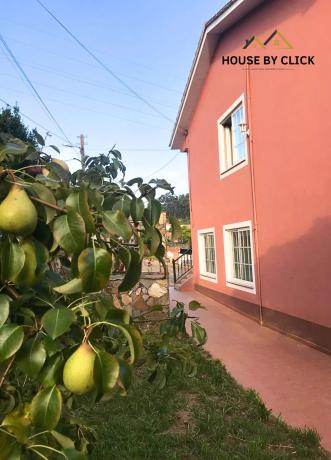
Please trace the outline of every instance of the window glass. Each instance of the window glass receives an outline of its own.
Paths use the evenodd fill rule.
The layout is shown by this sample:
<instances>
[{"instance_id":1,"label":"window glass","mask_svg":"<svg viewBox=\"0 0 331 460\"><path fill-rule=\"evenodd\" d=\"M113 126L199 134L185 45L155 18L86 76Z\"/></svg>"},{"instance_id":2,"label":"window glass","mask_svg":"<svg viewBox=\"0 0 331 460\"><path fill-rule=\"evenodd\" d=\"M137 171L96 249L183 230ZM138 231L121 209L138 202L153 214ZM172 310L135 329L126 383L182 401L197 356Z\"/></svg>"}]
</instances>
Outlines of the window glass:
<instances>
[{"instance_id":1,"label":"window glass","mask_svg":"<svg viewBox=\"0 0 331 460\"><path fill-rule=\"evenodd\" d=\"M250 231L249 228L243 228L237 229L230 230L232 243L232 259L233 277L236 279L245 281L249 282L253 282L252 256L251 253L252 250L251 245Z\"/></svg>"},{"instance_id":2,"label":"window glass","mask_svg":"<svg viewBox=\"0 0 331 460\"><path fill-rule=\"evenodd\" d=\"M239 108L232 114L232 120L233 150L234 164L244 160L246 156L245 149L245 134L241 132L240 128L240 124L243 123L244 116L243 112L243 108L242 103Z\"/></svg>"},{"instance_id":3,"label":"window glass","mask_svg":"<svg viewBox=\"0 0 331 460\"><path fill-rule=\"evenodd\" d=\"M206 272L216 274L215 252L214 239L214 234L212 233L207 233L203 235L204 240L205 262Z\"/></svg>"}]
</instances>

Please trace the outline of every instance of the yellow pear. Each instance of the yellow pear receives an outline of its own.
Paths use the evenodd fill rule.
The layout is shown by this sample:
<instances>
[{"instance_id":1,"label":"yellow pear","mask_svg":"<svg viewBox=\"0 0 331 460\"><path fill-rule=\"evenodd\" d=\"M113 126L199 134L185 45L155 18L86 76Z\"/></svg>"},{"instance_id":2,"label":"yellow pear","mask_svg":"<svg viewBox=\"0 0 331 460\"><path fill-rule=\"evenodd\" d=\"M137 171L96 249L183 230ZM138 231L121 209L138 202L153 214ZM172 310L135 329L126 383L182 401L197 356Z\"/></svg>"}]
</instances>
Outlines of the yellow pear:
<instances>
[{"instance_id":1,"label":"yellow pear","mask_svg":"<svg viewBox=\"0 0 331 460\"><path fill-rule=\"evenodd\" d=\"M60 159L54 159L53 158L52 163L55 163L62 167L65 171L69 172L69 168L66 162Z\"/></svg>"},{"instance_id":2,"label":"yellow pear","mask_svg":"<svg viewBox=\"0 0 331 460\"><path fill-rule=\"evenodd\" d=\"M10 190L6 198L0 203L0 231L20 235L30 235L36 228L38 218L37 211L34 205L23 188L15 183Z\"/></svg>"},{"instance_id":3,"label":"yellow pear","mask_svg":"<svg viewBox=\"0 0 331 460\"><path fill-rule=\"evenodd\" d=\"M87 393L94 388L94 380L93 373L94 367L95 353L88 343L83 343L69 358L66 362L63 371L63 382L66 388L72 393L80 395Z\"/></svg>"}]
</instances>

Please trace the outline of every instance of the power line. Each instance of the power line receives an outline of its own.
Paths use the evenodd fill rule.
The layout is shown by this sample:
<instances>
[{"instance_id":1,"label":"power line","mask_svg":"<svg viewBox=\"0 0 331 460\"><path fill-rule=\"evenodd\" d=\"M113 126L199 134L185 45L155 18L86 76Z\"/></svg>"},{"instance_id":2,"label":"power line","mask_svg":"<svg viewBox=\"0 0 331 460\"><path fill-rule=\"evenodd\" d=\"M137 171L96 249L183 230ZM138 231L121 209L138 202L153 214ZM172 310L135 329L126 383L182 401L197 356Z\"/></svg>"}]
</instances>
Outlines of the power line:
<instances>
[{"instance_id":1,"label":"power line","mask_svg":"<svg viewBox=\"0 0 331 460\"><path fill-rule=\"evenodd\" d=\"M46 131L59 138L63 140L65 140L63 138L59 136L55 133L50 130L49 130L44 126L37 122L33 119L22 112L20 110L20 114L38 126L39 126ZM171 159L162 166L144 178L146 179L151 177L165 168L171 163L178 157L179 153L176 153ZM121 151L167 151L170 149L129 149L121 148ZM14 107L5 100L0 97L0 101L6 105L12 108ZM91 150L103 150L101 149L88 149ZM65 160L68 161L74 161L74 159L69 159L71 160ZM110 150L108 149L103 149L106 150Z\"/></svg>"},{"instance_id":2,"label":"power line","mask_svg":"<svg viewBox=\"0 0 331 460\"><path fill-rule=\"evenodd\" d=\"M159 114L163 118L172 123L174 122L166 115L158 109L135 90L123 80L105 64L91 51L54 15L40 0L36 0L39 5L69 34L79 45L82 48L105 70L114 78L141 101L155 112Z\"/></svg>"},{"instance_id":3,"label":"power line","mask_svg":"<svg viewBox=\"0 0 331 460\"><path fill-rule=\"evenodd\" d=\"M171 163L176 159L179 154L180 153L176 153L170 160L158 169L148 175L144 177L144 181L145 180L153 176L157 173L164 169Z\"/></svg>"},{"instance_id":4,"label":"power line","mask_svg":"<svg viewBox=\"0 0 331 460\"><path fill-rule=\"evenodd\" d=\"M64 136L67 141L71 146L71 142L62 128L40 95L20 64L13 53L5 40L1 34L0 35L0 40L11 58L17 67L20 71L28 85L31 89L33 93L37 98L40 103L46 111L59 130Z\"/></svg>"},{"instance_id":5,"label":"power line","mask_svg":"<svg viewBox=\"0 0 331 460\"><path fill-rule=\"evenodd\" d=\"M123 109L132 111L145 115L153 117L157 117L157 115L153 113L141 110L135 108L114 103L104 99L104 100L99 99L88 96L84 94L77 93L72 91L60 88L33 80L32 81L39 86L45 87L60 92L67 94L70 94L76 96L80 98L86 99L97 102L103 104L109 105ZM1 73L0 75L10 77L12 76L9 74L5 74ZM20 76L20 77L22 81L22 77Z\"/></svg>"},{"instance_id":6,"label":"power line","mask_svg":"<svg viewBox=\"0 0 331 460\"><path fill-rule=\"evenodd\" d=\"M61 101L57 99L47 97L46 100L60 104L62 106L66 106L85 111L89 113L91 112L107 116L108 117L117 119L121 120L142 126L145 126L149 128L156 129L168 129L163 126L157 126L142 122L137 119L132 119L116 115L111 114L107 112L93 109L89 107L84 107L74 104L66 102ZM12 91L30 95L31 94L24 91L10 88L2 87L4 89ZM72 144L70 141L69 143L71 146Z\"/></svg>"},{"instance_id":7,"label":"power line","mask_svg":"<svg viewBox=\"0 0 331 460\"><path fill-rule=\"evenodd\" d=\"M10 64L14 69L17 74L19 79L23 82L24 85L26 85L26 82L23 77L21 73L11 58L6 51L6 50L3 45L1 45L1 49L3 53L3 54ZM37 102L39 105L39 102L35 94L33 93L32 93L34 98ZM5 89L4 87L3 89Z\"/></svg>"},{"instance_id":8,"label":"power line","mask_svg":"<svg viewBox=\"0 0 331 460\"><path fill-rule=\"evenodd\" d=\"M123 91L122 90L105 85L96 81L91 81L80 78L73 74L64 72L60 72L56 69L48 67L32 64L31 65L30 61L23 60L20 62L24 62L26 67L28 67L40 70L43 72L50 73L53 75L57 75L69 80L78 82L89 85L109 91L128 96L135 97L131 93ZM157 101L152 101L157 105L169 108L176 108L174 106Z\"/></svg>"},{"instance_id":9,"label":"power line","mask_svg":"<svg viewBox=\"0 0 331 460\"><path fill-rule=\"evenodd\" d=\"M19 114L36 125L43 129L47 132L57 137L63 141L67 141L66 139L60 136L47 128L41 124L19 110ZM10 104L5 100L0 97L0 101L10 108L14 108L14 106Z\"/></svg>"},{"instance_id":10,"label":"power line","mask_svg":"<svg viewBox=\"0 0 331 460\"><path fill-rule=\"evenodd\" d=\"M2 17L3 22L9 22L34 31L35 32L53 37L59 40L66 40L65 38L57 34L35 27L30 24L26 24L18 21L13 20L12 18L8 18ZM141 62L125 59L122 56L120 57L115 54L110 54L111 57L116 60L127 63L131 65L150 70L160 70L162 69L157 69L153 66L145 64ZM162 70L162 75L166 76L177 81L180 80L185 84L186 79L181 76L170 73L164 73ZM33 44L29 46L34 46Z\"/></svg>"},{"instance_id":11,"label":"power line","mask_svg":"<svg viewBox=\"0 0 331 460\"><path fill-rule=\"evenodd\" d=\"M148 85L153 86L162 90L173 92L178 94L182 93L176 89L167 86L161 85L157 83L134 76L126 74L122 72L117 72L118 75L121 75L132 80L136 80L137 81ZM99 66L90 62L88 62L69 56L65 56L61 53L57 53L46 49L41 47L37 47L33 45L34 49L40 50L45 53L60 57L63 59L70 60L70 62L76 62L94 68L99 68ZM9 37L6 34L5 38L9 39L10 41L14 41L18 43L22 44L31 48L31 46L25 41L19 40L15 38Z\"/></svg>"}]
</instances>

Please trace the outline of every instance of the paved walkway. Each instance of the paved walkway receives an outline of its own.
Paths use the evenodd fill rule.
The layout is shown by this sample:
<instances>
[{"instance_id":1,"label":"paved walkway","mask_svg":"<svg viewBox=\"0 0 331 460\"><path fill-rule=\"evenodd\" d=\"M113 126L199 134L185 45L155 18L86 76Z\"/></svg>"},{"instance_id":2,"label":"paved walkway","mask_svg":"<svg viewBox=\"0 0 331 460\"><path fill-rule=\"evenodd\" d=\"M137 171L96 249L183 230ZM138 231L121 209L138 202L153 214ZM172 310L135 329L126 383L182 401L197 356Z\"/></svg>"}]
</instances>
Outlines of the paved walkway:
<instances>
[{"instance_id":1,"label":"paved walkway","mask_svg":"<svg viewBox=\"0 0 331 460\"><path fill-rule=\"evenodd\" d=\"M195 291L179 292L172 288L170 294L172 299L182 300L186 303L193 299L199 300L208 310L199 310L197 314L208 333L208 341L205 347L214 357L221 360L236 380L246 388L250 387L255 389L262 397L268 408L272 409L275 416L280 415L289 425L314 428L320 433L322 444L327 450L331 451L331 356L311 348L268 328L260 326L255 322L203 295Z\"/></svg>"}]
</instances>

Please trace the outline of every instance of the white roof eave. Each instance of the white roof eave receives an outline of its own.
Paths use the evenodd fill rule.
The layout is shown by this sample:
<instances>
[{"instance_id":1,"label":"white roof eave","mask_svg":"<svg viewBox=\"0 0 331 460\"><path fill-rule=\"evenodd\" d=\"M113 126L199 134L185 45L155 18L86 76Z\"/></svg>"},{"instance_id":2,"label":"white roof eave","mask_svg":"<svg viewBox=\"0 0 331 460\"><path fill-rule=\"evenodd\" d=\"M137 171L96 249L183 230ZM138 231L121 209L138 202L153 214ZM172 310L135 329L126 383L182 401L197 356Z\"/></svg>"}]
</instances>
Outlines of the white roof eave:
<instances>
[{"instance_id":1,"label":"white roof eave","mask_svg":"<svg viewBox=\"0 0 331 460\"><path fill-rule=\"evenodd\" d=\"M224 32L241 19L257 6L265 0L230 0L211 20L206 23L204 30L201 36L193 62L186 86L183 95L170 142L171 149L180 149L187 132L192 116L205 80L220 37Z\"/></svg>"}]
</instances>

